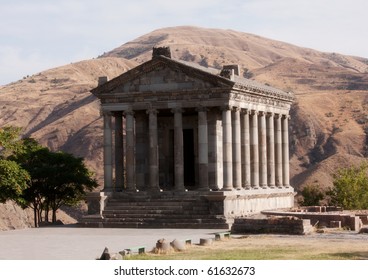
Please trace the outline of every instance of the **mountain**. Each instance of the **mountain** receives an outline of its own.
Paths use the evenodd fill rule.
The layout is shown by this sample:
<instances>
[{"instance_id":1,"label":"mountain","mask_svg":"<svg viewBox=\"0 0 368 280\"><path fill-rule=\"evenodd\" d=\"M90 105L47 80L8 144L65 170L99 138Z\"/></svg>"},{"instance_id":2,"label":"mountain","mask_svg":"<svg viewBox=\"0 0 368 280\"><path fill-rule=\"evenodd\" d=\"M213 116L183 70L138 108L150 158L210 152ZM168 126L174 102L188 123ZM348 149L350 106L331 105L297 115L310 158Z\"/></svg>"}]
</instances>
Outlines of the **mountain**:
<instances>
[{"instance_id":1,"label":"mountain","mask_svg":"<svg viewBox=\"0 0 368 280\"><path fill-rule=\"evenodd\" d=\"M151 59L152 46L170 46L173 58L190 61L220 69L225 64L240 64L243 76L295 93L297 99L291 110L291 182L297 189L306 184L318 183L323 187L331 186L332 174L337 168L361 161L368 153L368 117L366 113L368 106L368 59L333 53L326 53L237 31L184 26L159 29L140 37L100 56L99 58L71 64L41 72L5 86L0 86L0 126L11 125L23 127L23 134L37 139L43 144L55 150L60 149L85 158L89 167L96 172L98 180L102 183L102 123L99 111L99 103L89 92L97 83L98 76L107 76L111 79L145 61Z\"/></svg>"}]
</instances>

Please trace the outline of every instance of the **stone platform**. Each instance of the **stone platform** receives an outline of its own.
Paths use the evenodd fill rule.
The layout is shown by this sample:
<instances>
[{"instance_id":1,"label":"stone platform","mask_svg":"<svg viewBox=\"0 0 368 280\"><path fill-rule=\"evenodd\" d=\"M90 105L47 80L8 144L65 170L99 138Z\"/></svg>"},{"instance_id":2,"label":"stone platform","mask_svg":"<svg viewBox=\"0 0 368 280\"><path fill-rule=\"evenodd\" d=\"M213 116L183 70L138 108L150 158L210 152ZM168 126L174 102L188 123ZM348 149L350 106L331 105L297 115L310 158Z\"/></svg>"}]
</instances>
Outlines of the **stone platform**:
<instances>
[{"instance_id":1,"label":"stone platform","mask_svg":"<svg viewBox=\"0 0 368 280\"><path fill-rule=\"evenodd\" d=\"M294 196L293 188L281 188L278 189L236 190L228 191L185 191L179 192L175 191L139 192L91 193L87 199L89 212L80 222L81 226L90 227L143 228L195 228L230 229L235 218L266 210L292 207Z\"/></svg>"}]
</instances>

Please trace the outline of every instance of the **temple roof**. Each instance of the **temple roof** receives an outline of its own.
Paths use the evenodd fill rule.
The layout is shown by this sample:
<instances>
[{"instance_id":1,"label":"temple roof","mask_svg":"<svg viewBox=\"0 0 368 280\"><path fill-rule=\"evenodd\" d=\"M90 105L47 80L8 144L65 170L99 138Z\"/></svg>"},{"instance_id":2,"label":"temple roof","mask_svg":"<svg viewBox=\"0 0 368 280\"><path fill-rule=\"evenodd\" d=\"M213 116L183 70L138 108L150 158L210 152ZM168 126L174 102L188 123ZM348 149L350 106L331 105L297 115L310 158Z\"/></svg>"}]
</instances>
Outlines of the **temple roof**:
<instances>
[{"instance_id":1,"label":"temple roof","mask_svg":"<svg viewBox=\"0 0 368 280\"><path fill-rule=\"evenodd\" d=\"M294 101L294 93L286 92L276 88L262 84L262 83L242 77L233 73L225 72L225 76L221 70L202 66L196 63L175 59L163 55L153 56L152 59L136 67L105 83L100 85L91 91L96 97L101 97L105 94L114 92L124 84L164 65L181 71L191 76L210 83L214 86L228 89L232 89L240 91L246 91L251 93L274 97L290 101Z\"/></svg>"}]
</instances>

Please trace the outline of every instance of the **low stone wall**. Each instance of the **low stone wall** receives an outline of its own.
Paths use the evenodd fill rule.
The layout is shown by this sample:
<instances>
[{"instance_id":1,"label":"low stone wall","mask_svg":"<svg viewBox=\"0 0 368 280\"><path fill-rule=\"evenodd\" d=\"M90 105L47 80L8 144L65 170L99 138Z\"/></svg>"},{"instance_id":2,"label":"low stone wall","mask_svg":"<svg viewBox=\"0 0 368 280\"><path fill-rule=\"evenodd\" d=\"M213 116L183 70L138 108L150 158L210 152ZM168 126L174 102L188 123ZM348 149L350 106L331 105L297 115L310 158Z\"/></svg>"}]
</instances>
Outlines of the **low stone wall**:
<instances>
[{"instance_id":1,"label":"low stone wall","mask_svg":"<svg viewBox=\"0 0 368 280\"><path fill-rule=\"evenodd\" d=\"M333 223L340 220L341 224L341 227L345 227L358 232L362 225L361 219L357 216L349 214L339 213L332 213L324 212L326 213L312 212L311 213L305 212L291 212L269 211L262 211L262 213L266 215L287 216L292 216L297 217L301 219L309 219L312 225L321 226L332 227L330 226L337 223Z\"/></svg>"},{"instance_id":2,"label":"low stone wall","mask_svg":"<svg viewBox=\"0 0 368 280\"><path fill-rule=\"evenodd\" d=\"M304 220L292 217L273 217L271 218L258 219L246 218L238 218L234 220L234 223L231 229L232 233L240 233L259 234L266 233L281 234L285 234L302 235L307 234L313 231L313 227L311 225L310 220Z\"/></svg>"},{"instance_id":3,"label":"low stone wall","mask_svg":"<svg viewBox=\"0 0 368 280\"><path fill-rule=\"evenodd\" d=\"M288 209L294 206L294 193L292 188L285 188L281 189L268 189L246 190L220 191L210 192L202 196L210 202L210 210L211 214L223 215L227 218L235 218L255 213L259 213L264 210L279 209Z\"/></svg>"}]
</instances>

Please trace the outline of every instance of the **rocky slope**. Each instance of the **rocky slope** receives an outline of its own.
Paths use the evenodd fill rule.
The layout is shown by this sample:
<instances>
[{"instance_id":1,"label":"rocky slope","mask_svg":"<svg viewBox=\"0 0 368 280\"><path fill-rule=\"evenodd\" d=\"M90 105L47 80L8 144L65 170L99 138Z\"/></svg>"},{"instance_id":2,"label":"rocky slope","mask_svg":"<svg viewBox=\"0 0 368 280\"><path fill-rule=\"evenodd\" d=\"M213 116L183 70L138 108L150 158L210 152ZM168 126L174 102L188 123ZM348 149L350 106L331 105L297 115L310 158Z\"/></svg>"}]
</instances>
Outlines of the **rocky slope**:
<instances>
[{"instance_id":1,"label":"rocky slope","mask_svg":"<svg viewBox=\"0 0 368 280\"><path fill-rule=\"evenodd\" d=\"M0 126L9 125L22 126L24 135L33 137L53 149L60 149L84 157L90 168L96 172L98 179L102 181L102 124L99 112L99 104L88 91L96 86L98 76L108 76L110 79L135 66L151 58L152 46L170 46L173 57L220 69L223 64L239 64L245 77L257 80L288 91L293 91L296 95L296 102L292 108L291 133L291 176L293 185L297 188L309 183L318 183L324 187L331 185L331 175L338 167L359 162L367 153L367 130L368 114L365 113L368 105L368 59L332 53L325 53L245 33L230 30L210 29L184 26L160 29L138 38L102 55L100 58L71 64L39 73L0 88Z\"/></svg>"}]
</instances>

